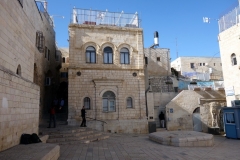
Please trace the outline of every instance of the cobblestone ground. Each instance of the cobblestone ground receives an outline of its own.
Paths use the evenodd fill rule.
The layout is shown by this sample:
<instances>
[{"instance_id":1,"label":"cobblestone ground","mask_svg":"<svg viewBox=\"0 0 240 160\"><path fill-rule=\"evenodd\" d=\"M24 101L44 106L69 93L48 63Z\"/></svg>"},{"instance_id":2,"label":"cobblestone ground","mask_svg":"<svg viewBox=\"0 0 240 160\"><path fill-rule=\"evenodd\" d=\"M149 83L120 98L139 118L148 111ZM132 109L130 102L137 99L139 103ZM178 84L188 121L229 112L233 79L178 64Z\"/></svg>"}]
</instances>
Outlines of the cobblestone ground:
<instances>
[{"instance_id":1,"label":"cobblestone ground","mask_svg":"<svg viewBox=\"0 0 240 160\"><path fill-rule=\"evenodd\" d=\"M228 139L224 137L220 136L215 136L214 143L214 147L179 147L167 146L159 144L148 139L148 135L140 135L118 134L112 134L109 139L104 140L96 142L91 142L90 144L68 145L61 145L61 151L59 160L169 160L206 160L221 160L219 159L228 160L240 160L240 140Z\"/></svg>"}]
</instances>

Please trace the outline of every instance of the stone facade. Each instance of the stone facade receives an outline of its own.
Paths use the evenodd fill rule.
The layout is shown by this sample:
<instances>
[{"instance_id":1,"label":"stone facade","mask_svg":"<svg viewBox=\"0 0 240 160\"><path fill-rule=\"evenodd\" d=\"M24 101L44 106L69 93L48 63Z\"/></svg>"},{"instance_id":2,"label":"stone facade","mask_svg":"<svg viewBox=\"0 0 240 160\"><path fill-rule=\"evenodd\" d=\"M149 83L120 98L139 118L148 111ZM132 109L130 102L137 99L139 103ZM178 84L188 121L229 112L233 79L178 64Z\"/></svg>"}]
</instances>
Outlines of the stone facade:
<instances>
[{"instance_id":1,"label":"stone facade","mask_svg":"<svg viewBox=\"0 0 240 160\"><path fill-rule=\"evenodd\" d=\"M194 113L198 113L201 121L200 124L201 131L206 132L208 132L208 128L220 128L220 112L221 108L225 106L226 102L224 90L220 91L213 90L203 91L183 90L169 103L168 103L166 107L166 111L167 129L170 130L194 130L193 115Z\"/></svg>"},{"instance_id":2,"label":"stone facade","mask_svg":"<svg viewBox=\"0 0 240 160\"><path fill-rule=\"evenodd\" d=\"M61 66L62 66L60 70L60 83L63 82L68 82L68 75L69 59L69 48L59 48L58 51L60 54L62 58L61 62L62 62Z\"/></svg>"},{"instance_id":3,"label":"stone facade","mask_svg":"<svg viewBox=\"0 0 240 160\"><path fill-rule=\"evenodd\" d=\"M228 90L232 92L234 94L229 94L226 92L227 106L231 106L231 101L233 100L240 99L239 94L240 96L240 86L239 79L240 73L239 69L240 69L239 65L240 61L240 49L239 42L240 26L237 24L225 30L219 34L219 43L220 51L222 62L223 73L225 89L227 91ZM234 54L235 54L236 60L236 64L233 64L232 57L230 57Z\"/></svg>"},{"instance_id":4,"label":"stone facade","mask_svg":"<svg viewBox=\"0 0 240 160\"><path fill-rule=\"evenodd\" d=\"M45 80L46 74L51 73L51 77L58 75L55 68L55 33L52 26L41 11L39 11L35 1L17 1L19 0L10 1L2 0L0 3L0 80L0 141L0 151L11 147L15 145L19 144L21 134L26 133L38 133L39 118L43 112L43 107L46 107L46 103L48 102L45 97L50 95L52 90L45 87ZM45 46L47 47L50 54L45 59ZM39 48L40 45L44 37L45 43Z\"/></svg>"},{"instance_id":5,"label":"stone facade","mask_svg":"<svg viewBox=\"0 0 240 160\"><path fill-rule=\"evenodd\" d=\"M68 79L69 83L68 96L69 107L68 122L69 125L79 125L80 121L77 120L81 114L81 109L84 104L84 98L90 98L90 108L87 112L87 117L102 121L91 121L87 118L87 125L90 127L114 133L147 133L146 105L145 98L144 56L143 51L143 31L139 28L132 28L112 26L98 25L70 24L69 28L70 34L69 62ZM103 96L108 90L115 95L114 103L115 109L112 111L103 111ZM90 46L94 47L96 52L96 63L86 63L86 49ZM113 64L104 64L104 47L110 47L113 52ZM125 47L129 52L129 64L120 64L120 50ZM132 107L127 107L127 100L130 96L132 100Z\"/></svg>"},{"instance_id":6,"label":"stone facade","mask_svg":"<svg viewBox=\"0 0 240 160\"><path fill-rule=\"evenodd\" d=\"M175 69L180 72L182 76L188 77L192 79L207 80L221 80L223 79L222 72L222 65L221 58L217 57L180 57L175 60L171 62L171 67ZM208 78L205 77L207 76Z\"/></svg>"}]
</instances>

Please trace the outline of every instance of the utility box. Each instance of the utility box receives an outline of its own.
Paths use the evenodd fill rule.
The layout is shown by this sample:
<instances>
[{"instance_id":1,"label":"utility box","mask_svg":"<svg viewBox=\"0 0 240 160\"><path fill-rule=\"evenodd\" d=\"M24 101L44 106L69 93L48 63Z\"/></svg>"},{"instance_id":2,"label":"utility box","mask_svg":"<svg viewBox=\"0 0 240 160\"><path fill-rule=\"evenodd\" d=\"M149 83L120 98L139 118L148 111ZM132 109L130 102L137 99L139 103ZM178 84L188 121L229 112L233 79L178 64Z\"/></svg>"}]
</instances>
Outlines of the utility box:
<instances>
[{"instance_id":1,"label":"utility box","mask_svg":"<svg viewBox=\"0 0 240 160\"><path fill-rule=\"evenodd\" d=\"M148 122L149 133L157 132L156 131L156 122L154 121L150 121L152 122Z\"/></svg>"},{"instance_id":2,"label":"utility box","mask_svg":"<svg viewBox=\"0 0 240 160\"><path fill-rule=\"evenodd\" d=\"M227 139L228 138L240 139L240 107L225 107L224 109L223 107L224 119L224 124L226 135Z\"/></svg>"}]
</instances>

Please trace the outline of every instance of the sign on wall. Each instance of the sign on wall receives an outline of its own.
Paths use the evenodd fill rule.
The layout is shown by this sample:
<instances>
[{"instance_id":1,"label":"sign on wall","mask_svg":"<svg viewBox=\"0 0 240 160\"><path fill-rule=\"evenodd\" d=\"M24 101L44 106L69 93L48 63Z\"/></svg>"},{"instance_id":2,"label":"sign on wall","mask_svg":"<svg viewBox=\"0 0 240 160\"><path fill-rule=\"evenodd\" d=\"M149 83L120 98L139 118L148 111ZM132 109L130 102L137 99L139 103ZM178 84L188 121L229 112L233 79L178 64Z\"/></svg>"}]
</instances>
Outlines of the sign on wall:
<instances>
[{"instance_id":1,"label":"sign on wall","mask_svg":"<svg viewBox=\"0 0 240 160\"><path fill-rule=\"evenodd\" d=\"M230 87L225 87L225 90L226 96L231 96L235 95L234 90L234 86L228 86Z\"/></svg>"}]
</instances>

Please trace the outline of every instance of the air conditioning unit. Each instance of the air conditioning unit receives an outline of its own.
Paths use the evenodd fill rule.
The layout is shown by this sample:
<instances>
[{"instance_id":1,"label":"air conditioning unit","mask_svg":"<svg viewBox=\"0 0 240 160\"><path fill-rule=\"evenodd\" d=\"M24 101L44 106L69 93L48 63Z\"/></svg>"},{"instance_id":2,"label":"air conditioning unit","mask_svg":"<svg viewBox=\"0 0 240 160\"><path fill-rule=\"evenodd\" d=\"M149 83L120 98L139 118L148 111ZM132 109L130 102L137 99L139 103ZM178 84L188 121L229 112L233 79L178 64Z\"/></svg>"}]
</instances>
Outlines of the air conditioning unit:
<instances>
[{"instance_id":1,"label":"air conditioning unit","mask_svg":"<svg viewBox=\"0 0 240 160\"><path fill-rule=\"evenodd\" d=\"M232 102L231 100L232 107L240 107L240 100L233 100Z\"/></svg>"},{"instance_id":2,"label":"air conditioning unit","mask_svg":"<svg viewBox=\"0 0 240 160\"><path fill-rule=\"evenodd\" d=\"M45 86L50 86L51 84L51 78L50 77L46 77L45 80Z\"/></svg>"}]
</instances>

